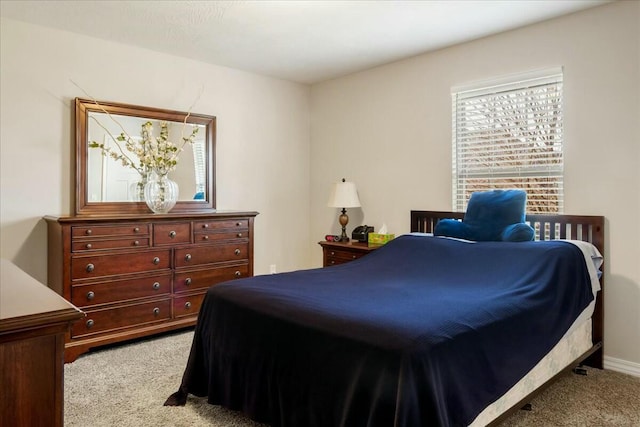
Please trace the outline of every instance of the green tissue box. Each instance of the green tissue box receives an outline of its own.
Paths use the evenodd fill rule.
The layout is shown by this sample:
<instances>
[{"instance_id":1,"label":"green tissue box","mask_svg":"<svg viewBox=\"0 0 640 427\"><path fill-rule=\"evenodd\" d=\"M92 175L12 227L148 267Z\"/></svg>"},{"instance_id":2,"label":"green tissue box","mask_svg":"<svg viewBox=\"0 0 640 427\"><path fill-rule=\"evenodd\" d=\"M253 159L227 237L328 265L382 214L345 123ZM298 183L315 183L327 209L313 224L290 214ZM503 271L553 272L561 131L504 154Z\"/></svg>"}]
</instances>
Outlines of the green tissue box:
<instances>
[{"instance_id":1,"label":"green tissue box","mask_svg":"<svg viewBox=\"0 0 640 427\"><path fill-rule=\"evenodd\" d=\"M370 246L383 245L395 238L395 234L387 234L373 233L369 233L368 236L368 245Z\"/></svg>"}]
</instances>

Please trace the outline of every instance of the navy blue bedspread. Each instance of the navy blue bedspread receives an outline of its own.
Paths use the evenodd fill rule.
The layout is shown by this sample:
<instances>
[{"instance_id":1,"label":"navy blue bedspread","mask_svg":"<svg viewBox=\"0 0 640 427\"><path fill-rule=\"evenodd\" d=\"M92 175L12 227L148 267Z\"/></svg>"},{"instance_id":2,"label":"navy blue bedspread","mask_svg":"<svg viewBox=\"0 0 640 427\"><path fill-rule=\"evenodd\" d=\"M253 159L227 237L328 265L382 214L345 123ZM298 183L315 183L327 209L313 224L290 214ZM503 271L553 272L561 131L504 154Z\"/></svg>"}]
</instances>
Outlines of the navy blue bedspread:
<instances>
[{"instance_id":1,"label":"navy blue bedspread","mask_svg":"<svg viewBox=\"0 0 640 427\"><path fill-rule=\"evenodd\" d=\"M184 404L188 393L207 397L209 402L242 411L255 420L278 426L462 426L470 424L480 411L501 396L524 375L554 346L593 298L588 270L581 250L568 242L490 242L468 243L450 239L406 235L358 260L339 266L237 280L210 287L201 308L189 360L179 391L170 397L166 404Z\"/></svg>"}]
</instances>

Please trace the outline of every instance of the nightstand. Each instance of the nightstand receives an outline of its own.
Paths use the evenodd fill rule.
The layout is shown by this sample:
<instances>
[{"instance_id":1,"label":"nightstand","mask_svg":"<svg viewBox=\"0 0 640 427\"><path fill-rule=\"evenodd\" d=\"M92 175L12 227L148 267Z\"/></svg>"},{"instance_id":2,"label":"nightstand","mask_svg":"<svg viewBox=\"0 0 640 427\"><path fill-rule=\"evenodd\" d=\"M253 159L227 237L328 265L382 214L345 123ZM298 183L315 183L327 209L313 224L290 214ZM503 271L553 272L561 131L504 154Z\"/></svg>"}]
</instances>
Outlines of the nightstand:
<instances>
[{"instance_id":1,"label":"nightstand","mask_svg":"<svg viewBox=\"0 0 640 427\"><path fill-rule=\"evenodd\" d=\"M369 247L367 243L353 242L336 242L323 241L319 242L323 249L323 267L331 266L346 263L363 256L378 248L376 247Z\"/></svg>"}]
</instances>

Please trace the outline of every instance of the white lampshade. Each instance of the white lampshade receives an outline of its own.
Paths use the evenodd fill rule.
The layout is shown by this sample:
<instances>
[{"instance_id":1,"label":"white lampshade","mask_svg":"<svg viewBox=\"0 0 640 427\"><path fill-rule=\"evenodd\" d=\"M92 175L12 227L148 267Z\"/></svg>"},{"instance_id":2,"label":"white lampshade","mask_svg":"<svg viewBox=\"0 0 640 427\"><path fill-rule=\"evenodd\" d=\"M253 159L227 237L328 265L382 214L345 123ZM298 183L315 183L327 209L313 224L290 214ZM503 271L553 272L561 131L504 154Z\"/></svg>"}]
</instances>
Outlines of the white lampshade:
<instances>
[{"instance_id":1,"label":"white lampshade","mask_svg":"<svg viewBox=\"0 0 640 427\"><path fill-rule=\"evenodd\" d=\"M361 206L355 183L351 182L345 182L343 179L343 182L335 183L333 184L328 203L328 207L345 208L359 207Z\"/></svg>"}]
</instances>

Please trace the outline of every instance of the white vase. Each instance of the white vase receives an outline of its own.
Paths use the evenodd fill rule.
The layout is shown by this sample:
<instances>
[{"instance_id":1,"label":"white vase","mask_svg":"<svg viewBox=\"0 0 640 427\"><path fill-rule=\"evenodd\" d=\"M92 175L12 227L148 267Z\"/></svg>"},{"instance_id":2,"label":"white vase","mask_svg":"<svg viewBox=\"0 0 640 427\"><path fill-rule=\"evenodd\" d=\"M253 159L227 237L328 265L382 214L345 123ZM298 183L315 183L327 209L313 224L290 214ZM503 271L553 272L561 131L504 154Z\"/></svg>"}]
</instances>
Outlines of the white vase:
<instances>
[{"instance_id":1,"label":"white vase","mask_svg":"<svg viewBox=\"0 0 640 427\"><path fill-rule=\"evenodd\" d=\"M144 199L148 207L155 213L168 213L175 205L177 201L179 193L179 189L177 183L170 179L169 179L167 174L160 174L156 172L153 172L144 187Z\"/></svg>"}]
</instances>

